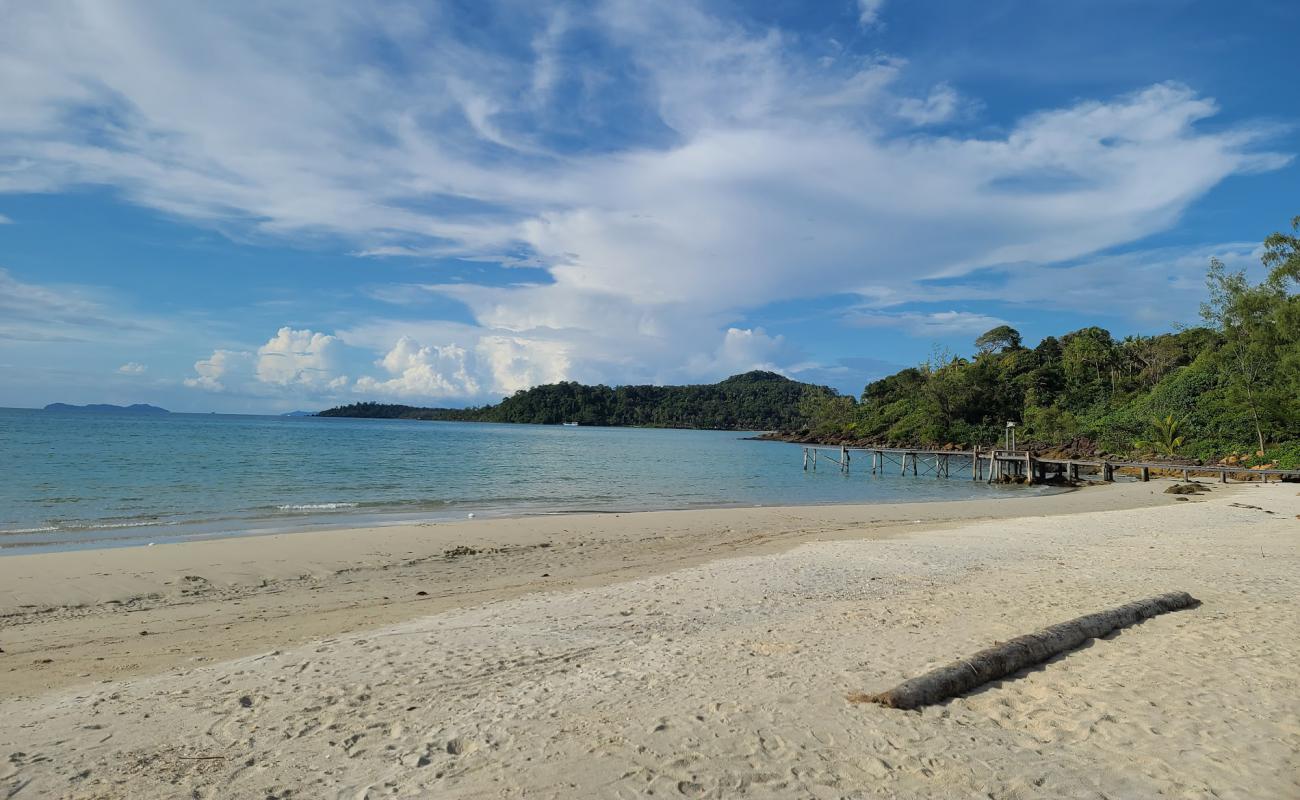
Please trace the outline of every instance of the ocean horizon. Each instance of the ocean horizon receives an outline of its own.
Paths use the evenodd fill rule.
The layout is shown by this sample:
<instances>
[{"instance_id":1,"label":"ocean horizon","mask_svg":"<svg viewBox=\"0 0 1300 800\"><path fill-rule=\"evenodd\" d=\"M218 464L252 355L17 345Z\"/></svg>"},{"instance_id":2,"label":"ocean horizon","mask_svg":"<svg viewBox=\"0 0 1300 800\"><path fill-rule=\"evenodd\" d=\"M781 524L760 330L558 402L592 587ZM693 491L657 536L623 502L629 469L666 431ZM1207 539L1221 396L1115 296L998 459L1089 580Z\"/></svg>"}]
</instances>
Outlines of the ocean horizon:
<instances>
[{"instance_id":1,"label":"ocean horizon","mask_svg":"<svg viewBox=\"0 0 1300 800\"><path fill-rule=\"evenodd\" d=\"M324 528L345 528L483 517L592 512L605 513L735 506L921 502L1053 492L1052 488L996 486L959 478L872 476L865 465L846 476L835 470L803 472L799 446L751 439L755 432L208 414L138 415L0 408L0 443L9 475L0 484L0 555L51 550L134 545Z\"/></svg>"}]
</instances>

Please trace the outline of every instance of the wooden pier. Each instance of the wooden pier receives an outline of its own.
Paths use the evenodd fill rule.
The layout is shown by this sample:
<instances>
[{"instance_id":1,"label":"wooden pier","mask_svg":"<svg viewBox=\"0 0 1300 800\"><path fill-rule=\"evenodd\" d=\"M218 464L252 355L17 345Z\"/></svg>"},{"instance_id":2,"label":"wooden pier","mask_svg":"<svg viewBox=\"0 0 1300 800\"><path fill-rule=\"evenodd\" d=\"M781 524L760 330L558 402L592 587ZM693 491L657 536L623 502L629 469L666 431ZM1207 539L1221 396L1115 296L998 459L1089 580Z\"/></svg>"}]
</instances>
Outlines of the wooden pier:
<instances>
[{"instance_id":1,"label":"wooden pier","mask_svg":"<svg viewBox=\"0 0 1300 800\"><path fill-rule=\"evenodd\" d=\"M1230 476L1251 476L1266 483L1271 479L1300 481L1300 470L1258 469L1229 465L1188 465L1153 462L1041 458L1028 451L997 449L945 450L803 446L803 470L817 471L819 461L831 464L847 476L855 453L870 461L870 476L891 474L919 476L932 475L937 478L966 477L974 481L1021 481L1030 484L1062 479L1077 481L1082 473L1100 475L1102 481L1113 482L1117 470L1135 471L1139 480L1148 482L1154 469L1180 476L1185 482L1193 477L1210 477L1227 484Z\"/></svg>"}]
</instances>

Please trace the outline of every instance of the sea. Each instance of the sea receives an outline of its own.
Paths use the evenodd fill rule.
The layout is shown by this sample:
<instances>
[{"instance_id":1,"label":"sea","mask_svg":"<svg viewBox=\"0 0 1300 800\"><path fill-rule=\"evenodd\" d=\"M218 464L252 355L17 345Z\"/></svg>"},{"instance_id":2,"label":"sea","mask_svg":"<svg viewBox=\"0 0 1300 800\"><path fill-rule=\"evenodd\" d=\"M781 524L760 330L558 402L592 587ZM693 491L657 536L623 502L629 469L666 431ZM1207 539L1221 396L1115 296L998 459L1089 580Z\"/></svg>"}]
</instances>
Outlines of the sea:
<instances>
[{"instance_id":1,"label":"sea","mask_svg":"<svg viewBox=\"0 0 1300 800\"><path fill-rule=\"evenodd\" d=\"M871 476L869 464L861 458L846 476L824 461L816 472L803 470L800 446L752 439L748 432L519 425L394 420L194 414L133 415L0 408L0 555L52 550L134 545L313 529L363 527L411 522L578 512L612 513L644 510L840 503L897 503L1012 496L1052 489L996 486L963 478Z\"/></svg>"}]
</instances>

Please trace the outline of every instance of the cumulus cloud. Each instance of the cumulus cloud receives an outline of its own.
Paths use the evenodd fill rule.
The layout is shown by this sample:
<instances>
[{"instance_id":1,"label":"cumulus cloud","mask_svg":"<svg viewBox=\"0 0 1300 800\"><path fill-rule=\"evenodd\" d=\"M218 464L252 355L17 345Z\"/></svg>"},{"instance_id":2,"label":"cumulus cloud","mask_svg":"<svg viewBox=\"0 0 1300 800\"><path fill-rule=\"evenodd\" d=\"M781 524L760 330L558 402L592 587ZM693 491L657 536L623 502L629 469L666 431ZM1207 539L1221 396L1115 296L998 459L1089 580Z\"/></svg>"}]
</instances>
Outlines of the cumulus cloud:
<instances>
[{"instance_id":1,"label":"cumulus cloud","mask_svg":"<svg viewBox=\"0 0 1300 800\"><path fill-rule=\"evenodd\" d=\"M570 371L571 365L567 350L562 342L513 336L493 335L480 340L477 347L478 356L487 374L491 376L493 392L507 394L539 384L556 382L571 377Z\"/></svg>"},{"instance_id":2,"label":"cumulus cloud","mask_svg":"<svg viewBox=\"0 0 1300 800\"><path fill-rule=\"evenodd\" d=\"M184 379L184 386L210 391L227 391L257 396L283 395L332 396L348 385L349 378L340 371L343 346L335 336L310 330L284 326L255 351L218 348L207 358L194 363L195 376Z\"/></svg>"},{"instance_id":3,"label":"cumulus cloud","mask_svg":"<svg viewBox=\"0 0 1300 800\"><path fill-rule=\"evenodd\" d=\"M287 326L279 329L275 336L257 350L255 372L257 380L265 384L283 387L299 386L311 389L337 389L347 384L347 376L335 374L338 367L337 339L331 335L305 330L296 330Z\"/></svg>"},{"instance_id":4,"label":"cumulus cloud","mask_svg":"<svg viewBox=\"0 0 1300 800\"><path fill-rule=\"evenodd\" d=\"M712 354L696 356L690 363L689 370L694 374L710 378L720 375L730 375L757 369L784 371L777 363L788 360L784 338L780 335L770 336L761 328L745 329L730 327L726 331L721 342Z\"/></svg>"},{"instance_id":5,"label":"cumulus cloud","mask_svg":"<svg viewBox=\"0 0 1300 800\"><path fill-rule=\"evenodd\" d=\"M466 349L454 345L438 346L422 346L410 337L402 336L378 364L392 377L382 381L365 375L357 380L355 390L364 393L405 397L448 398L474 397L479 394L479 385L469 371Z\"/></svg>"},{"instance_id":6,"label":"cumulus cloud","mask_svg":"<svg viewBox=\"0 0 1300 800\"><path fill-rule=\"evenodd\" d=\"M143 374L147 371L147 367L143 364L136 362L128 362L116 368L117 373L125 375L139 375Z\"/></svg>"},{"instance_id":7,"label":"cumulus cloud","mask_svg":"<svg viewBox=\"0 0 1300 800\"><path fill-rule=\"evenodd\" d=\"M227 387L225 381L228 375L234 374L241 378L240 372L252 364L252 354L247 352L218 349L213 351L209 358L196 361L194 365L196 376L184 379L183 383L187 387L217 392L225 391Z\"/></svg>"},{"instance_id":8,"label":"cumulus cloud","mask_svg":"<svg viewBox=\"0 0 1300 800\"><path fill-rule=\"evenodd\" d=\"M487 47L455 13L412 7L314 3L310 22L254 4L82 3L70 12L49 4L20 5L0 34L0 162L0 191L51 191L84 184L110 185L136 203L204 223L292 241L324 235L343 238L353 251L387 257L446 255L539 267L545 276L509 287L456 285L431 275L428 289L463 302L475 322L468 335L432 339L409 325L374 348L391 355L404 332L408 359L366 385L464 387L448 348L464 348L466 376L485 392L563 376L591 380L671 380L712 364L789 363L799 354L737 326L747 311L777 301L856 292L872 303L916 294L919 281L962 278L1010 264L1067 264L1167 229L1197 199L1228 176L1279 167L1287 158L1267 149L1268 128L1248 123L1208 124L1219 106L1187 86L1170 83L1041 110L998 129L936 135L923 127L961 117L963 99L947 84L910 94L901 58L847 54L822 64L793 35L717 16L690 2L606 0L580 16L518 6L500 35L516 46ZM344 386L333 336L286 329L257 351L252 381L265 387L328 393ZM965 332L980 316L953 311L908 319L922 329ZM581 62L561 44L578 35L610 62ZM882 0L859 0L860 24L879 25Z\"/></svg>"}]
</instances>

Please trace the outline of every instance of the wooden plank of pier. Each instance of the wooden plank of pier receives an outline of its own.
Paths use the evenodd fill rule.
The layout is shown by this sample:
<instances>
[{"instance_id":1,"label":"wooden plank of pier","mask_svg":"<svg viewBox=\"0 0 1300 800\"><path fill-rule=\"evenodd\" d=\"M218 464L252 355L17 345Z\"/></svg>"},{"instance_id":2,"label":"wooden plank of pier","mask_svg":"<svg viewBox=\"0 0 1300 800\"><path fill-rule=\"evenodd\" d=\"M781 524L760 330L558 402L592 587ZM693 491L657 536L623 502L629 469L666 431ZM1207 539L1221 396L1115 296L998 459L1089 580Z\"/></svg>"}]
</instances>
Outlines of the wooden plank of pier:
<instances>
[{"instance_id":1,"label":"wooden plank of pier","mask_svg":"<svg viewBox=\"0 0 1300 800\"><path fill-rule=\"evenodd\" d=\"M1116 470L1137 470L1140 480L1149 481L1153 470L1181 473L1184 482L1199 474L1215 477L1226 484L1230 475L1255 475L1266 482L1270 478L1300 480L1300 470L1258 469L1232 465L1192 465L1142 461L1114 461L1101 459L1045 458L1036 456L1030 451L988 450L927 450L911 448L854 448L843 446L836 448L838 457L820 453L821 447L804 445L804 469L816 470L819 457L837 464L847 474L852 451L871 454L871 475L884 475L886 462L897 460L901 475L907 475L910 459L911 475L920 475L919 462L928 460L933 466L925 470L926 474L933 472L936 477L951 477L951 458L957 456L969 459L972 480L978 480L986 475L989 482L1022 472L1029 483L1045 480L1049 469L1072 480L1078 480L1081 467L1099 472L1103 481L1113 482Z\"/></svg>"}]
</instances>

